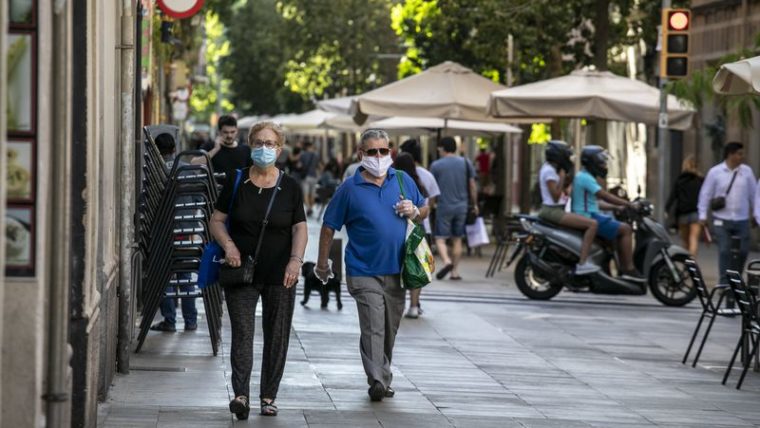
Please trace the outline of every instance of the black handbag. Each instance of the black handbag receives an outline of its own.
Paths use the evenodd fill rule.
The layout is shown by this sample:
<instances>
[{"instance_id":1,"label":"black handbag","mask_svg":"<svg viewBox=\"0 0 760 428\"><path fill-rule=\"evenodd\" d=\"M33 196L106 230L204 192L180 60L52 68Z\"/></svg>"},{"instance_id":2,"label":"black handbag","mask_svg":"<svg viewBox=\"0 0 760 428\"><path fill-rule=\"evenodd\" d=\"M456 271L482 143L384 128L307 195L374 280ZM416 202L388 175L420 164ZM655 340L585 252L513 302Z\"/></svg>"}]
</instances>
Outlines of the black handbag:
<instances>
[{"instance_id":1,"label":"black handbag","mask_svg":"<svg viewBox=\"0 0 760 428\"><path fill-rule=\"evenodd\" d=\"M277 193L279 192L280 182L283 175L281 170L279 175L265 213L256 247L253 256L249 255L243 260L241 260L241 266L236 268L230 266L225 263L221 268L219 274L219 283L224 287L231 287L247 285L252 285L254 279L255 267L257 263L256 257L259 253L263 240L265 230L268 223L269 216Z\"/></svg>"},{"instance_id":2,"label":"black handbag","mask_svg":"<svg viewBox=\"0 0 760 428\"><path fill-rule=\"evenodd\" d=\"M475 207L472 203L471 193L469 185L469 180L470 168L469 163L466 158L463 158L465 165L466 171L465 178L467 193L467 201L468 205L465 223L467 225L471 225L475 223L477 218L477 215L475 211Z\"/></svg>"},{"instance_id":3,"label":"black handbag","mask_svg":"<svg viewBox=\"0 0 760 428\"><path fill-rule=\"evenodd\" d=\"M725 208L726 204L726 198L730 192L738 172L738 168L734 173L731 180L728 188L724 196L713 197L710 201L710 207L713 211L717 211Z\"/></svg>"}]
</instances>

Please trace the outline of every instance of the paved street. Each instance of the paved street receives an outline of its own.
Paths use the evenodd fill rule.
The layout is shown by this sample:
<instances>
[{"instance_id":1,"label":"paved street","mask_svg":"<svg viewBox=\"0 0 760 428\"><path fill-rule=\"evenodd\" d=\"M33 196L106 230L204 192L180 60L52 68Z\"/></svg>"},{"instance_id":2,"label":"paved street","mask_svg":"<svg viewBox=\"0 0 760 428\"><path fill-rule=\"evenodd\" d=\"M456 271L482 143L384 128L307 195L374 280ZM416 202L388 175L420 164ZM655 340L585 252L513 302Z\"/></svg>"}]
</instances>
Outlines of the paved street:
<instances>
[{"instance_id":1,"label":"paved street","mask_svg":"<svg viewBox=\"0 0 760 428\"><path fill-rule=\"evenodd\" d=\"M650 296L622 297L564 293L549 302L526 301L514 287L511 269L486 280L484 274L492 248L486 248L483 257L469 257L462 272L463 281L436 281L423 291L424 316L417 320L403 319L394 357L395 397L379 403L370 403L358 350L358 323L352 298L343 290L344 308L339 313L332 298L328 310L320 310L314 295L307 308L297 305L287 366L277 402L281 414L275 418L260 417L255 406L248 421L235 423L226 406L232 395L229 379L229 330L226 318L221 356L213 357L204 323L197 332L151 333L141 353L132 355L130 375L117 375L107 401L100 406L100 427L217 427L240 426L277 427L643 427L737 427L760 426L760 373L750 372L741 391L733 389L739 374L735 370L726 387L719 383L739 332L739 319L718 320L697 369L679 363L699 314L696 304L686 308L665 308ZM700 258L708 277L714 275L716 259L714 248L705 250ZM254 392L258 390L261 337L258 328L255 346ZM315 259L318 224L310 224L309 260Z\"/></svg>"}]
</instances>

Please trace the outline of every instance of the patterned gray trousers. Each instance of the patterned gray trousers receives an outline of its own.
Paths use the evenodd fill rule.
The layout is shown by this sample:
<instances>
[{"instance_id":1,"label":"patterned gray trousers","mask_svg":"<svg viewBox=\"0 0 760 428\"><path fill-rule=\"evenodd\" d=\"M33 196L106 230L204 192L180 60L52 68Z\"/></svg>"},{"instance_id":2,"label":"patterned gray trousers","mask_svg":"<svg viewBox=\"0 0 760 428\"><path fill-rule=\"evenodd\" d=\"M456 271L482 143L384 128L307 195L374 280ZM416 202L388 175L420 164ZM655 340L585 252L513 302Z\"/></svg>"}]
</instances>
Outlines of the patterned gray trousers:
<instances>
[{"instance_id":1,"label":"patterned gray trousers","mask_svg":"<svg viewBox=\"0 0 760 428\"><path fill-rule=\"evenodd\" d=\"M360 327L360 353L369 386L378 381L386 388L391 385L392 379L391 363L396 336L405 305L405 291L400 284L400 275L366 277L352 276L347 277L347 289L356 302Z\"/></svg>"},{"instance_id":2,"label":"patterned gray trousers","mask_svg":"<svg viewBox=\"0 0 760 428\"><path fill-rule=\"evenodd\" d=\"M259 290L254 286L229 287L224 290L231 326L231 349L230 354L232 373L231 377L233 390L236 397L243 395L250 398L250 381L253 364L253 343L256 307L260 295L262 299L262 312L263 344L260 392L260 398L268 398L275 399L283 373L287 354L296 294L296 287L286 288L281 284L276 285L265 285Z\"/></svg>"}]
</instances>

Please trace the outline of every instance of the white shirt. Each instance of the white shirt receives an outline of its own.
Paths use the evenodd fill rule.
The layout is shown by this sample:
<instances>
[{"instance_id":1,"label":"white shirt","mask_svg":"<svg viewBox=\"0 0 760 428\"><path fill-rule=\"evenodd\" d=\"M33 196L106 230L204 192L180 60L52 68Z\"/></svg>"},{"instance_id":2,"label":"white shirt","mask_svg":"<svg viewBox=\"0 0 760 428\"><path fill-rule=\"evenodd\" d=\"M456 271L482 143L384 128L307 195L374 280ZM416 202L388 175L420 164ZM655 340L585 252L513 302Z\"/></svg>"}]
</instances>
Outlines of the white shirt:
<instances>
[{"instance_id":1,"label":"white shirt","mask_svg":"<svg viewBox=\"0 0 760 428\"><path fill-rule=\"evenodd\" d=\"M731 171L726 163L722 162L710 169L700 190L698 204L698 214L700 220L706 220L711 198L726 196L726 205L723 209L713 212L713 217L720 220L739 221L748 220L753 213L751 209L753 201L756 197L756 181L753 171L749 166L743 164ZM737 171L736 178L728 194L726 194L733 175ZM757 211L757 203L754 208Z\"/></svg>"},{"instance_id":2,"label":"white shirt","mask_svg":"<svg viewBox=\"0 0 760 428\"><path fill-rule=\"evenodd\" d=\"M759 181L756 185L756 189L754 197L754 206L753 204L754 212L754 217L758 225L759 223L760 225L760 179Z\"/></svg>"},{"instance_id":3,"label":"white shirt","mask_svg":"<svg viewBox=\"0 0 760 428\"><path fill-rule=\"evenodd\" d=\"M425 205L427 205L430 198L439 196L441 192L436 180L432 173L420 166L416 166L416 172L424 189L427 193L427 197L425 200ZM426 217L423 221L423 226L427 234L432 233L429 217Z\"/></svg>"},{"instance_id":4,"label":"white shirt","mask_svg":"<svg viewBox=\"0 0 760 428\"><path fill-rule=\"evenodd\" d=\"M548 181L554 181L556 186L561 186L560 178L555 168L550 163L546 162L542 166L539 173L539 183L542 201L543 205L556 206L564 206L567 201L567 196L562 193L558 201L555 201L548 187Z\"/></svg>"}]
</instances>

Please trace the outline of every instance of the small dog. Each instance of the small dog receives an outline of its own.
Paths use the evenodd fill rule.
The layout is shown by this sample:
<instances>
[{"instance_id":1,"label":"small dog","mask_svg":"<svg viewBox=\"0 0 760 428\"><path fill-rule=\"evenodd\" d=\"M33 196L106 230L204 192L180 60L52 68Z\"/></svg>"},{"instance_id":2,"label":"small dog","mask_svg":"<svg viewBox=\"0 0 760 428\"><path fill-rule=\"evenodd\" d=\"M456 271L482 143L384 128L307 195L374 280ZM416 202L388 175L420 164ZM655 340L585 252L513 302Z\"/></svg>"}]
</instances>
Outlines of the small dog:
<instances>
[{"instance_id":1,"label":"small dog","mask_svg":"<svg viewBox=\"0 0 760 428\"><path fill-rule=\"evenodd\" d=\"M315 276L314 271L315 263L311 262L304 262L301 268L301 272L304 278L304 297L300 304L305 306L309 300L312 290L318 291L321 297L321 308L326 310L329 300L329 293L331 292L335 293L338 310L342 310L343 305L341 301L341 286L340 281L336 278L330 278L326 284L324 284Z\"/></svg>"}]
</instances>

